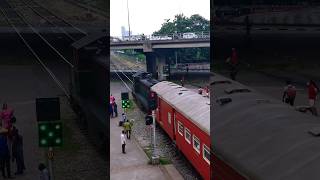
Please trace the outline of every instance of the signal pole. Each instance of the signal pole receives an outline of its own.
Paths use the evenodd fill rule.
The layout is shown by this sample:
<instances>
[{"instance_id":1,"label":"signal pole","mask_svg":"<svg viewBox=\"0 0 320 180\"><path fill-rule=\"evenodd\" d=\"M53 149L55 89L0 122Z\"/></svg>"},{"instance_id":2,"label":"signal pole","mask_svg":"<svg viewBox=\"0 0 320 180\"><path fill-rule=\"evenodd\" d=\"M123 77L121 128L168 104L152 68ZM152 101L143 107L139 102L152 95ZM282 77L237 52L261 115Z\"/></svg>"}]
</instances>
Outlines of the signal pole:
<instances>
[{"instance_id":1,"label":"signal pole","mask_svg":"<svg viewBox=\"0 0 320 180\"><path fill-rule=\"evenodd\" d=\"M52 159L53 157L48 157L48 164L49 168L50 180L54 180L53 165ZM49 154L53 153L53 148L51 147L49 147L48 156L49 156Z\"/></svg>"}]
</instances>

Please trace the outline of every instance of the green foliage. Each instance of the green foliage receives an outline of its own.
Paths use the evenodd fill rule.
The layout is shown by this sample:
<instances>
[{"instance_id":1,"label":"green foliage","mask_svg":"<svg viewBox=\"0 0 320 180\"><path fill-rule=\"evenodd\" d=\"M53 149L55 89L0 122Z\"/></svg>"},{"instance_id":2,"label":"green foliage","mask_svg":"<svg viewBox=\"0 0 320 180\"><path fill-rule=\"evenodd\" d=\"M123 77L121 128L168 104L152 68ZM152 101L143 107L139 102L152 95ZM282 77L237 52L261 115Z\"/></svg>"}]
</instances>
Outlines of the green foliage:
<instances>
[{"instance_id":1,"label":"green foliage","mask_svg":"<svg viewBox=\"0 0 320 180\"><path fill-rule=\"evenodd\" d=\"M178 33L193 32L210 31L210 24L208 20L207 20L203 17L197 14L190 16L190 18L187 17L182 14L177 14L173 20L174 21L170 21L170 19L166 19L164 23L162 25L161 29L153 33L153 35L160 34L169 34L177 32Z\"/></svg>"},{"instance_id":2,"label":"green foliage","mask_svg":"<svg viewBox=\"0 0 320 180\"><path fill-rule=\"evenodd\" d=\"M178 33L195 32L209 32L210 30L210 22L203 17L197 14L187 17L182 14L177 14L179 15L175 15L175 17L173 20L167 19L165 21L162 25L162 27L157 31L152 34L154 35L162 35ZM177 52L178 59L180 63L187 63L193 61L209 61L210 53L209 48L188 48L184 49L178 49ZM172 52L171 53L167 58L173 62L175 58L175 54L176 53Z\"/></svg>"}]
</instances>

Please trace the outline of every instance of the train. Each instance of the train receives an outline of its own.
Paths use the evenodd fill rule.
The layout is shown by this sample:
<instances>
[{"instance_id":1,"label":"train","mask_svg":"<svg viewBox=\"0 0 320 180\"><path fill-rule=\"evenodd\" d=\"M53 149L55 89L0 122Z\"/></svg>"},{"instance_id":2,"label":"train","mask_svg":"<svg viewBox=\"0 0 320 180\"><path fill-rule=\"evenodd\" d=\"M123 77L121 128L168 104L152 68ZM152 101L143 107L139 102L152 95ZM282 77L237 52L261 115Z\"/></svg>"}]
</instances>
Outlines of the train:
<instances>
[{"instance_id":1,"label":"train","mask_svg":"<svg viewBox=\"0 0 320 180\"><path fill-rule=\"evenodd\" d=\"M151 87L159 82L158 80L152 78L152 74L143 71L139 71L133 75L133 80L132 95L135 99L137 103L143 111L150 115L152 110L151 111L150 104L150 99L151 93L152 93L150 89Z\"/></svg>"},{"instance_id":2,"label":"train","mask_svg":"<svg viewBox=\"0 0 320 180\"><path fill-rule=\"evenodd\" d=\"M210 99L201 95L196 92L169 81L162 81L160 82L151 78L150 74L143 72L141 72L134 75L134 84L133 93L137 100L144 108L147 112L151 111L149 101L150 98L156 98L156 122L167 134L176 146L178 150L184 154L184 155L202 177L203 179L208 180L210 179L210 119Z\"/></svg>"},{"instance_id":3,"label":"train","mask_svg":"<svg viewBox=\"0 0 320 180\"><path fill-rule=\"evenodd\" d=\"M212 168L212 178L215 180L279 180L299 180L303 179L314 180L320 178L320 147L319 139L320 125L319 119L307 113L303 113L277 99L264 95L249 87L220 75L213 73L210 83L211 93L212 133L212 162L214 165Z\"/></svg>"},{"instance_id":4,"label":"train","mask_svg":"<svg viewBox=\"0 0 320 180\"><path fill-rule=\"evenodd\" d=\"M74 67L70 69L70 78L71 80L69 88L70 96L69 100L71 106L78 117L77 121L81 128L85 130L94 144L105 153L108 154L109 150L108 146L109 142L109 131L108 133L109 124L106 120L107 118L108 96L109 96L107 88L109 83L109 57L106 46L108 37L102 33L100 34L92 34L87 36L72 44L73 50L73 61Z\"/></svg>"}]
</instances>

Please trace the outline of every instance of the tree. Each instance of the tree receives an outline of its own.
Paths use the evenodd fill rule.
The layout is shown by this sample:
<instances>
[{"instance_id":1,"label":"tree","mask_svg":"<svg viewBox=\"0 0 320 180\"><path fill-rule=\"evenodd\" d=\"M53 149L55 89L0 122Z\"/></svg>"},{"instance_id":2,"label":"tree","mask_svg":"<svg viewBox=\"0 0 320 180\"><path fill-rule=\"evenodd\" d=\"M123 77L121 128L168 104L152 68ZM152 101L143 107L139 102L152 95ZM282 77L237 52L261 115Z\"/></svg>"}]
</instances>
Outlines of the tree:
<instances>
[{"instance_id":1,"label":"tree","mask_svg":"<svg viewBox=\"0 0 320 180\"><path fill-rule=\"evenodd\" d=\"M176 32L181 33L189 32L193 32L210 31L210 28L209 21L207 20L203 17L197 14L190 16L190 18L187 17L182 14L177 14L179 15L175 15L175 18L171 22L170 19L166 19L161 28L157 31L153 33L153 35L160 34L171 34Z\"/></svg>"},{"instance_id":2,"label":"tree","mask_svg":"<svg viewBox=\"0 0 320 180\"><path fill-rule=\"evenodd\" d=\"M153 35L165 35L177 33L196 32L210 31L210 22L203 17L198 14L193 15L188 18L182 14L175 15L175 17L173 20L167 19L166 18L164 22L159 30L153 33ZM187 48L185 49L178 49L179 59L184 63L196 61L208 61L209 59L210 53L209 48ZM173 53L167 58L170 59L175 59L175 53Z\"/></svg>"}]
</instances>

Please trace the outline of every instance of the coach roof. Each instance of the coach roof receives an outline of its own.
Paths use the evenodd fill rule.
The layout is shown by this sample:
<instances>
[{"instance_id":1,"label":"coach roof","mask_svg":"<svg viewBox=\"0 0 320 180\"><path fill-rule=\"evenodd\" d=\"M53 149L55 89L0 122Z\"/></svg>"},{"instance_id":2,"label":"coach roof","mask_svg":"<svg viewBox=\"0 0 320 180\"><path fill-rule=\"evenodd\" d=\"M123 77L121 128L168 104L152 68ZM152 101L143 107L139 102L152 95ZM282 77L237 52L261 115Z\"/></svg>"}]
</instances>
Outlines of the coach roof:
<instances>
[{"instance_id":1,"label":"coach roof","mask_svg":"<svg viewBox=\"0 0 320 180\"><path fill-rule=\"evenodd\" d=\"M320 138L312 135L311 133L319 135L320 129L320 124L319 119L307 114L298 113L291 107L275 99L259 93L251 88L245 86L241 84L218 75L215 75L212 79L212 87L215 94L211 99L215 103L216 99L223 97L232 99L232 101L223 105L213 104L212 112L214 115L212 144L214 148L213 154L235 169L241 174L249 179L270 180L291 179L289 180L308 179L319 179L320 175ZM225 90L230 88L237 89L248 89L252 92L240 92L228 94Z\"/></svg>"},{"instance_id":2,"label":"coach roof","mask_svg":"<svg viewBox=\"0 0 320 180\"><path fill-rule=\"evenodd\" d=\"M174 83L166 81L163 81L158 83L151 87L151 90L157 93L158 96L166 102L175 108L175 110L182 114L186 117L190 119L193 123L201 129L208 134L210 133L210 99L202 96L190 90Z\"/></svg>"}]
</instances>

